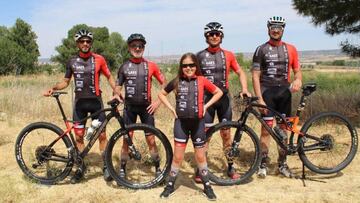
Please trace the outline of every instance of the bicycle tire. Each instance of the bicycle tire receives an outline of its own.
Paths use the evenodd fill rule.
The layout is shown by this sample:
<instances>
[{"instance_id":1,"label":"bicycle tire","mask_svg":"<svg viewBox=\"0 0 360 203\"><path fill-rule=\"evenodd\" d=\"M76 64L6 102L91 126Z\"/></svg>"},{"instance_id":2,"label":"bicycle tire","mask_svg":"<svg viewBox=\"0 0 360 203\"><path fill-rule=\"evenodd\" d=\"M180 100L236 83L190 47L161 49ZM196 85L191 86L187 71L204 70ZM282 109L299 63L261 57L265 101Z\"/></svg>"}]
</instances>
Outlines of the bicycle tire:
<instances>
[{"instance_id":1,"label":"bicycle tire","mask_svg":"<svg viewBox=\"0 0 360 203\"><path fill-rule=\"evenodd\" d=\"M158 129L146 124L135 123L137 124L126 125L126 129L119 129L112 135L108 143L105 153L105 160L110 174L117 184L133 189L145 189L152 188L163 182L169 173L173 155L171 144L165 135ZM121 156L120 153L123 146L123 139L121 139L127 132L133 132L132 140L135 146L142 156L140 160L135 160L134 158L130 158L127 162L126 167L126 177L121 177L119 173ZM155 141L160 159L160 166L161 172L155 176L155 172L154 161L150 154L145 138L144 132L149 132L155 136Z\"/></svg>"},{"instance_id":2,"label":"bicycle tire","mask_svg":"<svg viewBox=\"0 0 360 203\"><path fill-rule=\"evenodd\" d=\"M261 160L260 142L258 137L254 131L246 125L244 127L242 130L242 136L237 150L239 153L234 156L233 161L233 166L236 171L240 176L239 178L235 179L230 178L227 173L227 167L228 161L224 152L222 144L222 140L219 134L221 129L225 129L229 128L231 133L232 139L233 141L236 130L240 128L240 123L233 121L229 121L220 123L214 126L207 131L207 139L208 145L207 158L209 173L209 177L211 181L219 185L225 185L223 186L245 183L257 170Z\"/></svg>"},{"instance_id":3,"label":"bicycle tire","mask_svg":"<svg viewBox=\"0 0 360 203\"><path fill-rule=\"evenodd\" d=\"M27 177L36 182L43 184L54 184L66 178L72 170L73 163L71 154L69 150L73 146L69 138L65 136L54 143L54 145L49 149L45 148L58 137L65 133L60 128L53 124L45 122L38 122L27 125L18 135L15 145L15 157L18 164L21 169Z\"/></svg>"},{"instance_id":4,"label":"bicycle tire","mask_svg":"<svg viewBox=\"0 0 360 203\"><path fill-rule=\"evenodd\" d=\"M305 134L304 138L300 137L298 139L299 146L298 151L299 157L307 168L319 174L327 174L336 173L340 171L350 164L357 152L358 142L357 132L348 119L341 114L334 112L322 112L313 116L306 121L300 131ZM318 147L318 149L310 149L313 147Z\"/></svg>"}]
</instances>

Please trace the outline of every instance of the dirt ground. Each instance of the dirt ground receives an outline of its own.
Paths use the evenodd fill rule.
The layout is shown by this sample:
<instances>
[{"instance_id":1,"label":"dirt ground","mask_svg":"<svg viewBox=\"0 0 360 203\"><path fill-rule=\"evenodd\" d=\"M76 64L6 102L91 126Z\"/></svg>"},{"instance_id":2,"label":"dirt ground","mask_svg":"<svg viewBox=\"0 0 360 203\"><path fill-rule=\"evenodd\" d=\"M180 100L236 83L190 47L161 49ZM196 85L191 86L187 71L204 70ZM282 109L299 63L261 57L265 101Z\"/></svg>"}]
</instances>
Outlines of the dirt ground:
<instances>
[{"instance_id":1,"label":"dirt ground","mask_svg":"<svg viewBox=\"0 0 360 203\"><path fill-rule=\"evenodd\" d=\"M192 180L193 174L193 169L188 162L183 163L182 169L176 185L177 190L174 195L167 199L161 199L158 195L162 192L163 186L148 190L141 190L135 191L119 187L114 183L107 183L103 180L101 167L102 165L100 157L97 152L97 146L94 147L90 157L88 170L85 181L75 185L70 184L69 178L57 185L49 186L41 185L33 183L26 179L17 164L14 155L14 143L17 135L24 125L10 125L5 121L0 121L0 127L2 139L0 150L0 202L158 202L179 202L183 203L190 202L205 202L209 201L201 194L202 185L195 184ZM214 185L214 190L218 198L216 202L360 202L360 156L358 152L356 157L348 167L338 174L323 176L325 175L314 174L306 170L307 177L315 180L290 179L281 177L277 174L274 166L270 171L270 174L264 179L258 179L255 174L247 184L226 187ZM289 157L289 164L292 169L297 175L301 176L301 163L296 155ZM193 149L189 144L185 160L191 159ZM272 157L273 163L277 157Z\"/></svg>"}]
</instances>

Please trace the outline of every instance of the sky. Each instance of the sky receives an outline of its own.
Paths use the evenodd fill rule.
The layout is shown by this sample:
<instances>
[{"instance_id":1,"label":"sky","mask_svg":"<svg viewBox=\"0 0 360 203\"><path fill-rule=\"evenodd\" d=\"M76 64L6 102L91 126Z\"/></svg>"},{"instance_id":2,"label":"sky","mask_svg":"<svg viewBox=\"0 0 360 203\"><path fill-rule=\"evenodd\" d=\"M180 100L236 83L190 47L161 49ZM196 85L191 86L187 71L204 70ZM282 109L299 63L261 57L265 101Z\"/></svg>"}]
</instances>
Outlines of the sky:
<instances>
[{"instance_id":1,"label":"sky","mask_svg":"<svg viewBox=\"0 0 360 203\"><path fill-rule=\"evenodd\" d=\"M308 50L317 50L338 49L340 42L344 40L345 36L331 36L325 33L324 27L315 27L311 22L311 18L298 15L290 0L273 0L269 1L261 0L167 0L103 0L99 1L85 0L11 0L0 0L0 26L12 27L18 17L32 26L32 30L37 34L37 41L40 50L41 58L48 58L57 54L55 47L61 44L61 40L67 36L67 32L76 24L85 24L96 27L107 27L110 32L119 32L125 40L132 33L142 33L148 42L146 48L145 55L155 56L181 54L188 52L197 52L207 47L203 33L203 28L209 22L216 21L221 23L224 28L223 48L235 52L252 52L260 45L268 40L266 24L268 18L272 16L281 16L285 18L287 23L283 37L284 41L296 46L299 51Z\"/></svg>"}]
</instances>

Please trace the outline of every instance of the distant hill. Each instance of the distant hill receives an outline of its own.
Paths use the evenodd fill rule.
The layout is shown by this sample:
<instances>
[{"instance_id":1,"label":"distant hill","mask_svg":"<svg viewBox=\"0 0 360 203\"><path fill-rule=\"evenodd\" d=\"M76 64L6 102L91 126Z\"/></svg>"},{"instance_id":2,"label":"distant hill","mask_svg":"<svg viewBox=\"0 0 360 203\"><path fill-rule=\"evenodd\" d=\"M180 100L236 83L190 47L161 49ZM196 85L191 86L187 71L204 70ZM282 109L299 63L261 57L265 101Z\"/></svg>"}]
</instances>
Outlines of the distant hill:
<instances>
[{"instance_id":1,"label":"distant hill","mask_svg":"<svg viewBox=\"0 0 360 203\"><path fill-rule=\"evenodd\" d=\"M342 53L340 49L335 49L331 50L313 50L299 51L299 56L301 61L304 62L327 61L330 60L348 58L344 53ZM164 55L162 56L144 56L148 59L157 63L162 63L169 64L178 63L181 56L182 55ZM244 56L247 60L251 60L253 56L253 52L243 52ZM43 64L45 64L52 63L49 58L39 58L39 62Z\"/></svg>"}]
</instances>

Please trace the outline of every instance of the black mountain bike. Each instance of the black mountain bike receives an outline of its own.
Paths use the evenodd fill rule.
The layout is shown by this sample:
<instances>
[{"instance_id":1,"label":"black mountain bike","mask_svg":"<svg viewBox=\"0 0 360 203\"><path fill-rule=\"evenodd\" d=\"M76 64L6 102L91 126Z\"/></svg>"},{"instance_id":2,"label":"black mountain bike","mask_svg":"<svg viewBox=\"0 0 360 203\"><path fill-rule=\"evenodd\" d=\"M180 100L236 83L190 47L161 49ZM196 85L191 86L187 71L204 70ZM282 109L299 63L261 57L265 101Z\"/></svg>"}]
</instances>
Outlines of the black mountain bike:
<instances>
[{"instance_id":1,"label":"black mountain bike","mask_svg":"<svg viewBox=\"0 0 360 203\"><path fill-rule=\"evenodd\" d=\"M316 83L310 83L304 85L302 89L302 95L296 113L296 117L286 118L275 110L266 106L255 103L258 99L257 97L248 97L243 100L245 108L237 122L233 121L226 122L215 125L208 131L207 136L209 143L208 159L209 165L210 179L214 182L220 185L230 185L242 183L256 171L260 160L260 148L250 142L248 137L252 137L254 133L246 124L248 118L251 113L269 133L279 146L289 155L297 153L303 163L303 178L305 178L304 169L304 165L312 171L321 174L327 174L336 173L340 171L350 164L357 152L358 142L357 132L348 119L341 114L334 112L322 112L314 115L304 122L300 130L298 128L300 112L305 108L307 97L316 90ZM221 129L230 129L233 137L232 147L226 149L224 154L219 153L213 149L211 137L218 136ZM272 129L266 124L261 115L257 110L259 108L264 108L274 113L278 124L285 124L286 130L291 132L288 145L284 144L287 137L284 131L276 126ZM231 179L223 172L226 167L228 162L232 162L236 170L241 176L237 179ZM297 134L297 143L293 142ZM213 144L215 147L220 144ZM250 147L248 143L252 144Z\"/></svg>"},{"instance_id":2,"label":"black mountain bike","mask_svg":"<svg viewBox=\"0 0 360 203\"><path fill-rule=\"evenodd\" d=\"M83 151L81 152L77 149L72 131L74 127L73 121L67 119L59 99L60 94L66 94L66 92L54 92L51 96L55 98L59 107L63 119L66 127L64 130L51 123L45 122L41 122L31 123L22 130L18 136L15 145L15 152L17 163L28 178L43 184L54 184L66 178L70 173L74 164L78 167L84 165L84 159L98 138L103 130L112 118L115 118L121 127L112 135L105 151L105 160L110 173L118 185L123 185L129 188L138 189L144 189L156 186L164 180L169 173L173 154L171 146L166 136L158 129L148 125L140 124L125 125L122 117L117 109L119 103L116 99L107 103L112 107L100 110L80 121L80 123L102 112L109 112L106 116L105 120L93 133ZM159 167L161 171L156 173L155 168L150 156L145 137L145 133L154 135L156 146L160 159ZM124 142L128 146L127 152L130 159L127 165L127 177L120 177L119 172L120 163L119 158L122 147L118 148L114 145L122 145ZM132 136L127 136L131 132Z\"/></svg>"}]
</instances>

